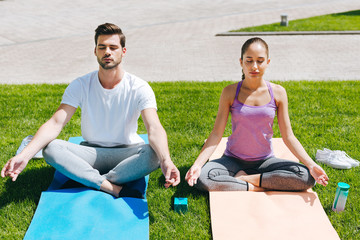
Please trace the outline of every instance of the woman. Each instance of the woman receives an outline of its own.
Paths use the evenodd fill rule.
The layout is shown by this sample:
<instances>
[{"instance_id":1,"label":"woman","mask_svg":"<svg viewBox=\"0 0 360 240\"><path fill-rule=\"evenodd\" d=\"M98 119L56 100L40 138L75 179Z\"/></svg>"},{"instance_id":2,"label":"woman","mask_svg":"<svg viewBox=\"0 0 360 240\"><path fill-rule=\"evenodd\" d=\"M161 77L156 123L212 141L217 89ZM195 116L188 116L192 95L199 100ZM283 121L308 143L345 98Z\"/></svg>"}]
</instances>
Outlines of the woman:
<instances>
[{"instance_id":1,"label":"woman","mask_svg":"<svg viewBox=\"0 0 360 240\"><path fill-rule=\"evenodd\" d=\"M258 191L269 190L302 191L314 186L315 181L320 184L326 186L328 182L328 177L323 169L311 159L293 133L288 113L288 101L285 89L279 85L268 82L263 79L265 71L270 62L267 42L259 38L251 38L244 43L241 50L240 64L243 70L242 81L228 86L224 88L220 98L219 108L213 129L194 164L188 171L185 178L190 186L195 186L204 191ZM275 115L277 115L280 132L284 142L291 151L303 164L276 158L273 153L271 142L273 134L272 126ZM231 111L232 133L228 140L224 155L219 159L207 162L222 138L228 118Z\"/></svg>"}]
</instances>

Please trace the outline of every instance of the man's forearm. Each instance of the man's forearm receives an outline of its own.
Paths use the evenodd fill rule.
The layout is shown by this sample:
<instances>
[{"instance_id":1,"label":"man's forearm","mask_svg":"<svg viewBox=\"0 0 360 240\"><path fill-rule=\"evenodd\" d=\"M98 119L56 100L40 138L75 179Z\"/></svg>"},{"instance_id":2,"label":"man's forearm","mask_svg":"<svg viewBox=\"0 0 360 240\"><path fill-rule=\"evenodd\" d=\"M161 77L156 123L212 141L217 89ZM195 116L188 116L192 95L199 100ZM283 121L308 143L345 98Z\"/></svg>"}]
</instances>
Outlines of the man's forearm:
<instances>
[{"instance_id":1,"label":"man's forearm","mask_svg":"<svg viewBox=\"0 0 360 240\"><path fill-rule=\"evenodd\" d=\"M54 139L60 134L62 128L56 124L50 119L39 128L32 140L21 153L24 158L28 160L29 160L38 152Z\"/></svg>"},{"instance_id":2,"label":"man's forearm","mask_svg":"<svg viewBox=\"0 0 360 240\"><path fill-rule=\"evenodd\" d=\"M148 132L149 143L150 145L156 153L161 162L163 162L167 160L171 160L168 146L167 135L163 127L162 126L158 126L154 128L150 128Z\"/></svg>"}]
</instances>

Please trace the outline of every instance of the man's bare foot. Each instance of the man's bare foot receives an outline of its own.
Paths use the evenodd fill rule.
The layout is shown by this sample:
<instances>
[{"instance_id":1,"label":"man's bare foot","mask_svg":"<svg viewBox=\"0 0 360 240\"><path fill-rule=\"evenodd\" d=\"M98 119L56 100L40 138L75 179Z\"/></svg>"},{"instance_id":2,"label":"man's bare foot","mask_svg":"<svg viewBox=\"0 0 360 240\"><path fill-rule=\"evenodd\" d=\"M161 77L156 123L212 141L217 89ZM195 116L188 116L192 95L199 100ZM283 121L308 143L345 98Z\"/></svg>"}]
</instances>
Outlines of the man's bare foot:
<instances>
[{"instance_id":1,"label":"man's bare foot","mask_svg":"<svg viewBox=\"0 0 360 240\"><path fill-rule=\"evenodd\" d=\"M107 180L104 180L100 187L100 190L104 192L108 193L117 198L118 196L119 198L119 194L122 189L122 186L116 185L112 183Z\"/></svg>"},{"instance_id":2,"label":"man's bare foot","mask_svg":"<svg viewBox=\"0 0 360 240\"><path fill-rule=\"evenodd\" d=\"M128 186L124 185L117 185L112 183L105 179L101 185L100 190L110 194L116 198L123 197L130 197L143 199L145 198L143 194L139 190L130 188Z\"/></svg>"}]
</instances>

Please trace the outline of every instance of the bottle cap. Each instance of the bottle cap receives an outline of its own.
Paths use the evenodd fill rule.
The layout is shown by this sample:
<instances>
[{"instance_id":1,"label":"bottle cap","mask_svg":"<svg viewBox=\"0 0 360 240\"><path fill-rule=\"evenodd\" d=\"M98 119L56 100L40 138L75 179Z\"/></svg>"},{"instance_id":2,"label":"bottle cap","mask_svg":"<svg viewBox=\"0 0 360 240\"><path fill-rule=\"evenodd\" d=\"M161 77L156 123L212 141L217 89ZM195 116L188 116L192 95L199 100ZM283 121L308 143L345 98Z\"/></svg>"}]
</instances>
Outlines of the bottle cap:
<instances>
[{"instance_id":1,"label":"bottle cap","mask_svg":"<svg viewBox=\"0 0 360 240\"><path fill-rule=\"evenodd\" d=\"M339 188L340 186L341 190L348 190L350 188L350 184L349 186L348 184L343 182L339 182L338 185Z\"/></svg>"}]
</instances>

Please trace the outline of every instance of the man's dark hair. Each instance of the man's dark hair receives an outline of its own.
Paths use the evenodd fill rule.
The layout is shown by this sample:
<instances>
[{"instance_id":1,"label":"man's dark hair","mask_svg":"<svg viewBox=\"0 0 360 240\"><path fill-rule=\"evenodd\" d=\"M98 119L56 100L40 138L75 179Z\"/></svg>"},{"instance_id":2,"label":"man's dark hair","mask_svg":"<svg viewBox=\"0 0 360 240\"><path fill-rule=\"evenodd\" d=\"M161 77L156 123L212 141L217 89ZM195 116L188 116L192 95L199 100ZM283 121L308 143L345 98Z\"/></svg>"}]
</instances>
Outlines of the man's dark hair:
<instances>
[{"instance_id":1,"label":"man's dark hair","mask_svg":"<svg viewBox=\"0 0 360 240\"><path fill-rule=\"evenodd\" d=\"M106 24L99 25L95 31L95 43L97 46L98 37L101 35L109 35L118 34L120 39L120 45L123 47L125 47L125 43L126 39L124 34L123 34L121 29L116 25L111 23L104 23Z\"/></svg>"}]
</instances>

